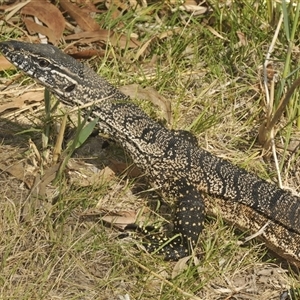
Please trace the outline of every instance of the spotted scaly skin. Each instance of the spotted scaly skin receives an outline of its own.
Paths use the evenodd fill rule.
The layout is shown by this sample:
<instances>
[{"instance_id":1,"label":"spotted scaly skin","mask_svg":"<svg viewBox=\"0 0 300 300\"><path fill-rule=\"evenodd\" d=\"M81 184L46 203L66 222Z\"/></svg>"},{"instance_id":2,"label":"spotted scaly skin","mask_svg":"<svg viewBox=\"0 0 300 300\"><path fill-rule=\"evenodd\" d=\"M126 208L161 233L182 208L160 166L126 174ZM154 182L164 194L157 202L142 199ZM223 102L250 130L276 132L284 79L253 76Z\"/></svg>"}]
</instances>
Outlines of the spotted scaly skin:
<instances>
[{"instance_id":1,"label":"spotted scaly skin","mask_svg":"<svg viewBox=\"0 0 300 300\"><path fill-rule=\"evenodd\" d=\"M129 98L86 66L51 45L37 45L14 41L0 42L0 50L9 61L49 89L64 103L70 106L83 105L93 102L91 117L98 117L98 128L109 135L124 147L135 163L147 176L151 185L157 189L165 198L176 201L176 206L174 224L174 233L182 236L175 239L164 247L163 251L168 259L174 260L187 255L196 244L203 227L206 205L209 213L216 214L219 207L224 219L243 229L251 231L257 230L268 222L267 226L260 237L265 241L267 246L281 256L300 266L300 198L261 179L256 176L241 169L226 161L221 159L198 147L193 136L183 131L169 130L153 120L137 106L131 102ZM162 242L153 239L153 245L148 248L154 251ZM208 199L205 194L213 196L216 202ZM85 108L83 112L87 111L91 108Z\"/></svg>"}]
</instances>

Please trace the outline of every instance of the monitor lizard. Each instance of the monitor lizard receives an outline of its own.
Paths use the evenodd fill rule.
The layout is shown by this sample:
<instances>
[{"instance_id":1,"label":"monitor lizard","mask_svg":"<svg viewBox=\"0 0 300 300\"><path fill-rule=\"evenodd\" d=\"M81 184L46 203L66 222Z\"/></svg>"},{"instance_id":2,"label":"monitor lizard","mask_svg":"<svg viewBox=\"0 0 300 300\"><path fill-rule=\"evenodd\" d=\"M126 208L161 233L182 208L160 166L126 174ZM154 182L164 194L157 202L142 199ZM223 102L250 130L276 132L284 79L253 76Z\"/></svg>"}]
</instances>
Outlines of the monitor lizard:
<instances>
[{"instance_id":1,"label":"monitor lizard","mask_svg":"<svg viewBox=\"0 0 300 300\"><path fill-rule=\"evenodd\" d=\"M161 251L167 259L176 260L189 254L196 245L203 227L206 213L215 214L220 211L223 219L234 224L239 228L253 233L263 227L260 237L268 247L290 262L300 266L300 197L294 195L290 192L280 188L218 157L199 147L193 135L181 130L170 130L152 119L123 93L85 65L51 45L29 43L14 41L0 42L0 50L7 59L18 68L45 86L65 104L69 106L79 106L84 115L91 108L91 118L98 118L97 125L101 131L107 134L121 145L147 177L150 184L166 198L175 201L174 232L175 238L167 243L165 238L158 239L153 237L148 249L153 251L166 242Z\"/></svg>"}]
</instances>

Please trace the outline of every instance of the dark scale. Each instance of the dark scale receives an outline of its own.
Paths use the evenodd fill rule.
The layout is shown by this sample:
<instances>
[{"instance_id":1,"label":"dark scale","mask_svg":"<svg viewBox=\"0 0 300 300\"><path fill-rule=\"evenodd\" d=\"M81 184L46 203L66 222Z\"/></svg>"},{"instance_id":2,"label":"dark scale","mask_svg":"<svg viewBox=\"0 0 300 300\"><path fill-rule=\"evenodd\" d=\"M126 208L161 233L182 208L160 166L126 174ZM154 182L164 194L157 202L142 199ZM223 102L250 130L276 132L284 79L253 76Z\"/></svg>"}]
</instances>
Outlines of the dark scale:
<instances>
[{"instance_id":1,"label":"dark scale","mask_svg":"<svg viewBox=\"0 0 300 300\"><path fill-rule=\"evenodd\" d=\"M82 105L96 101L92 106L82 109L82 114L88 114L91 109L91 116L99 118L98 128L123 146L133 160L143 171L148 178L150 183L167 199L175 199L176 205L174 223L174 235L180 234L178 238L168 243L162 250L168 259L177 259L191 253L191 251L197 244L198 237L202 230L205 217L205 208L201 193L206 193L214 197L219 204L223 218L242 228L252 230L252 223L260 227L268 223L262 237L268 246L280 255L299 265L300 261L300 198L269 183L221 159L198 147L196 138L189 132L169 130L153 120L138 107L131 102L129 98L86 66L51 45L31 44L13 41L0 43L0 50L14 65L38 81L50 90L64 103L70 106ZM152 242L148 249L155 252L167 239L150 237ZM210 211L215 209L211 202L205 202Z\"/></svg>"}]
</instances>

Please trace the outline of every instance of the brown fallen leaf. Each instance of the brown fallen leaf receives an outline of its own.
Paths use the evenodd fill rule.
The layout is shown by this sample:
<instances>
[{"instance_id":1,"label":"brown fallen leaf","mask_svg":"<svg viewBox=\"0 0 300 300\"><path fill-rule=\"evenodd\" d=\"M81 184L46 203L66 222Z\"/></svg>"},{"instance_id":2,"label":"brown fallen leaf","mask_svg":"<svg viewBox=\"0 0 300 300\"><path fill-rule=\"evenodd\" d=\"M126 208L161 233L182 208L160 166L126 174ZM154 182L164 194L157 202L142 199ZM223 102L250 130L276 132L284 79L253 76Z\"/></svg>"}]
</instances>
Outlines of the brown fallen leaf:
<instances>
[{"instance_id":1,"label":"brown fallen leaf","mask_svg":"<svg viewBox=\"0 0 300 300\"><path fill-rule=\"evenodd\" d=\"M29 189L32 188L34 181L34 176L27 174L27 173L24 167L24 161L19 161L9 166L5 165L4 163L0 163L0 170L8 173L17 179L25 183L26 185Z\"/></svg>"},{"instance_id":2,"label":"brown fallen leaf","mask_svg":"<svg viewBox=\"0 0 300 300\"><path fill-rule=\"evenodd\" d=\"M186 0L182 2L184 3L182 4L187 5L197 5L197 1L193 0Z\"/></svg>"},{"instance_id":3,"label":"brown fallen leaf","mask_svg":"<svg viewBox=\"0 0 300 300\"><path fill-rule=\"evenodd\" d=\"M77 51L76 53L69 53L71 56L77 59L88 59L92 57L105 57L105 52L107 51L103 50L89 49L85 49L81 51ZM109 57L111 56L109 55L108 55Z\"/></svg>"},{"instance_id":4,"label":"brown fallen leaf","mask_svg":"<svg viewBox=\"0 0 300 300\"><path fill-rule=\"evenodd\" d=\"M174 279L175 278L183 272L188 268L188 263L192 256L191 255L189 256L184 257L177 261L172 271L172 277L170 278Z\"/></svg>"},{"instance_id":5,"label":"brown fallen leaf","mask_svg":"<svg viewBox=\"0 0 300 300\"><path fill-rule=\"evenodd\" d=\"M30 192L27 199L30 201L25 201L23 205L21 213L21 217L22 221L27 222L32 222L32 217L38 214L43 217L51 210L52 206L52 202L58 194L58 187L52 186L50 183L52 182L56 175L59 166L58 164L49 168L45 171L43 176L41 176L40 172L36 172L33 184L31 186Z\"/></svg>"},{"instance_id":6,"label":"brown fallen leaf","mask_svg":"<svg viewBox=\"0 0 300 300\"><path fill-rule=\"evenodd\" d=\"M63 9L68 12L68 13L76 22L80 28L84 31L93 31L100 30L100 26L99 25L91 16L88 12L84 11L79 7L73 4L67 0L60 0L60 4Z\"/></svg>"},{"instance_id":7,"label":"brown fallen leaf","mask_svg":"<svg viewBox=\"0 0 300 300\"><path fill-rule=\"evenodd\" d=\"M4 56L0 56L0 71L2 71L15 68L13 64L12 64L7 60L6 59Z\"/></svg>"},{"instance_id":8,"label":"brown fallen leaf","mask_svg":"<svg viewBox=\"0 0 300 300\"><path fill-rule=\"evenodd\" d=\"M200 274L201 274L201 270L200 261L196 255L189 255L189 256L181 258L175 265L172 271L172 273L171 278L173 279L179 275L187 269L190 265L190 261L192 258L194 266L196 266L199 273Z\"/></svg>"},{"instance_id":9,"label":"brown fallen leaf","mask_svg":"<svg viewBox=\"0 0 300 300\"><path fill-rule=\"evenodd\" d=\"M180 5L179 8L180 10L190 12L188 13L193 13L194 16L201 15L207 12L208 8L204 6L195 5L191 4L182 4L184 5Z\"/></svg>"},{"instance_id":10,"label":"brown fallen leaf","mask_svg":"<svg viewBox=\"0 0 300 300\"><path fill-rule=\"evenodd\" d=\"M101 170L97 169L96 167L81 160L74 159L70 159L67 164L68 168L68 172L69 178L70 183L78 186L83 187L91 186L97 184L102 184L106 182L111 182L115 175L114 171L108 167Z\"/></svg>"},{"instance_id":11,"label":"brown fallen leaf","mask_svg":"<svg viewBox=\"0 0 300 300\"><path fill-rule=\"evenodd\" d=\"M26 149L22 148L18 148L14 146L6 145L2 144L0 151L1 155L0 160L0 170L8 173L17 179L25 183L28 188L31 188L33 184L36 173L35 168L28 164L28 161L25 159L23 159L23 155ZM19 128L16 132L15 130L9 131L13 137L17 131L19 133ZM4 141L6 136L3 136Z\"/></svg>"},{"instance_id":12,"label":"brown fallen leaf","mask_svg":"<svg viewBox=\"0 0 300 300\"><path fill-rule=\"evenodd\" d=\"M171 102L163 96L157 92L154 88L150 87L143 88L139 85L137 84L130 84L132 85L127 85L119 88L123 93L129 96L134 99L134 98L137 99L150 101L162 111L162 117L169 123L167 124L171 124Z\"/></svg>"},{"instance_id":13,"label":"brown fallen leaf","mask_svg":"<svg viewBox=\"0 0 300 300\"><path fill-rule=\"evenodd\" d=\"M107 8L112 10L113 11L117 10L121 11L125 11L134 10L135 12L139 11L142 7L147 7L147 3L146 1L128 0L130 1L116 0L108 0L110 1L105 1L105 4Z\"/></svg>"},{"instance_id":14,"label":"brown fallen leaf","mask_svg":"<svg viewBox=\"0 0 300 300\"><path fill-rule=\"evenodd\" d=\"M30 32L38 32L46 35L49 39L49 41L55 45L57 45L62 36L65 26L65 20L62 14L57 7L50 3L42 0L32 1L24 7L20 12L24 15L28 15L37 17L41 21L49 27L42 26L40 25L36 26L31 23L35 23L29 19L25 19L25 24L27 28Z\"/></svg>"},{"instance_id":15,"label":"brown fallen leaf","mask_svg":"<svg viewBox=\"0 0 300 300\"><path fill-rule=\"evenodd\" d=\"M159 39L161 40L176 34L177 32L178 34L181 30L181 28L177 27L179 28L173 28L170 30L168 30L158 34L155 34L149 39L139 48L134 57L134 60L138 60L142 54L143 55L146 52L149 46L154 40Z\"/></svg>"},{"instance_id":16,"label":"brown fallen leaf","mask_svg":"<svg viewBox=\"0 0 300 300\"><path fill-rule=\"evenodd\" d=\"M239 39L239 41L236 46L246 46L248 43L246 35L242 31L238 30L237 32L236 30L236 33Z\"/></svg>"},{"instance_id":17,"label":"brown fallen leaf","mask_svg":"<svg viewBox=\"0 0 300 300\"><path fill-rule=\"evenodd\" d=\"M91 12L99 12L99 11L96 7L95 5L105 1L105 0L98 1L88 0L74 0L76 1L72 1L72 2L77 4L83 9L87 10Z\"/></svg>"},{"instance_id":18,"label":"brown fallen leaf","mask_svg":"<svg viewBox=\"0 0 300 300\"><path fill-rule=\"evenodd\" d=\"M130 178L137 178L143 175L139 169L134 165L129 165L126 163L115 160L111 160L109 165L107 166L116 174L126 173L126 176Z\"/></svg>"},{"instance_id":19,"label":"brown fallen leaf","mask_svg":"<svg viewBox=\"0 0 300 300\"><path fill-rule=\"evenodd\" d=\"M90 31L82 32L66 36L65 39L66 41L71 40L77 40L88 39L90 44L90 42L101 41L105 43L110 42L113 46L117 46L122 49L127 48L137 48L140 44L140 43L137 39L133 38L128 38L126 35L114 33L114 32L109 30L103 29L99 29L101 30L94 31Z\"/></svg>"},{"instance_id":20,"label":"brown fallen leaf","mask_svg":"<svg viewBox=\"0 0 300 300\"><path fill-rule=\"evenodd\" d=\"M55 35L51 29L45 26L38 24L30 19L29 18L25 18L23 21L30 35L34 35L35 33L39 33L43 35L48 37L49 41L54 44L57 44L58 42L58 41Z\"/></svg>"},{"instance_id":21,"label":"brown fallen leaf","mask_svg":"<svg viewBox=\"0 0 300 300\"><path fill-rule=\"evenodd\" d=\"M111 0L109 1L105 1L105 4L108 9L117 8L119 8L121 10L126 10L130 9L130 5L129 1L126 1L124 4L124 1L116 0Z\"/></svg>"},{"instance_id":22,"label":"brown fallen leaf","mask_svg":"<svg viewBox=\"0 0 300 300\"><path fill-rule=\"evenodd\" d=\"M9 5L0 6L0 11L2 11L2 10L6 13L7 13L4 18L4 19L6 22L10 20L12 17L16 15L19 10L20 10L32 0L26 0L20 3L13 3ZM3 28L1 33L3 33L6 31L5 27L3 32ZM8 34L8 31L7 32Z\"/></svg>"},{"instance_id":23,"label":"brown fallen leaf","mask_svg":"<svg viewBox=\"0 0 300 300\"><path fill-rule=\"evenodd\" d=\"M120 211L117 213L111 213L104 216L101 219L106 222L120 229L125 229L126 226L130 224L134 224L139 216L139 212L133 211Z\"/></svg>"},{"instance_id":24,"label":"brown fallen leaf","mask_svg":"<svg viewBox=\"0 0 300 300\"><path fill-rule=\"evenodd\" d=\"M25 93L18 97L12 99L12 101L4 104L0 105L0 113L1 113L7 110L16 109L20 109L29 104L29 103L40 102L44 100L44 92L42 91L36 91L34 92L29 92Z\"/></svg>"},{"instance_id":25,"label":"brown fallen leaf","mask_svg":"<svg viewBox=\"0 0 300 300\"><path fill-rule=\"evenodd\" d=\"M45 170L43 175L40 177L41 176L36 176L34 187L38 192L38 193L42 198L46 198L47 194L47 187L55 178L59 169L60 165L60 163L56 163L56 164L52 166Z\"/></svg>"}]
</instances>

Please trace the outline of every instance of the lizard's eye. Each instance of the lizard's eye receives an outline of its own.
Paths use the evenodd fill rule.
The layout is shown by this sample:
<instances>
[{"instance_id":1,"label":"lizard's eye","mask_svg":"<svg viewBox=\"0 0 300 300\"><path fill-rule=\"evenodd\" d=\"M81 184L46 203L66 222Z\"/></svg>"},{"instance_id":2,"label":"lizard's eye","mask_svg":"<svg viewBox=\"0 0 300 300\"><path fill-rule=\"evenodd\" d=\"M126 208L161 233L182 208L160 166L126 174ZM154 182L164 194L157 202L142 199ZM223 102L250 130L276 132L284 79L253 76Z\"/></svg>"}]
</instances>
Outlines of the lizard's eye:
<instances>
[{"instance_id":1,"label":"lizard's eye","mask_svg":"<svg viewBox=\"0 0 300 300\"><path fill-rule=\"evenodd\" d=\"M39 60L38 58L38 63L41 68L44 68L48 66L49 65L49 61L45 59L40 58Z\"/></svg>"},{"instance_id":2,"label":"lizard's eye","mask_svg":"<svg viewBox=\"0 0 300 300\"><path fill-rule=\"evenodd\" d=\"M76 88L76 85L74 84L71 85L65 88L65 91L70 93L71 92Z\"/></svg>"}]
</instances>

